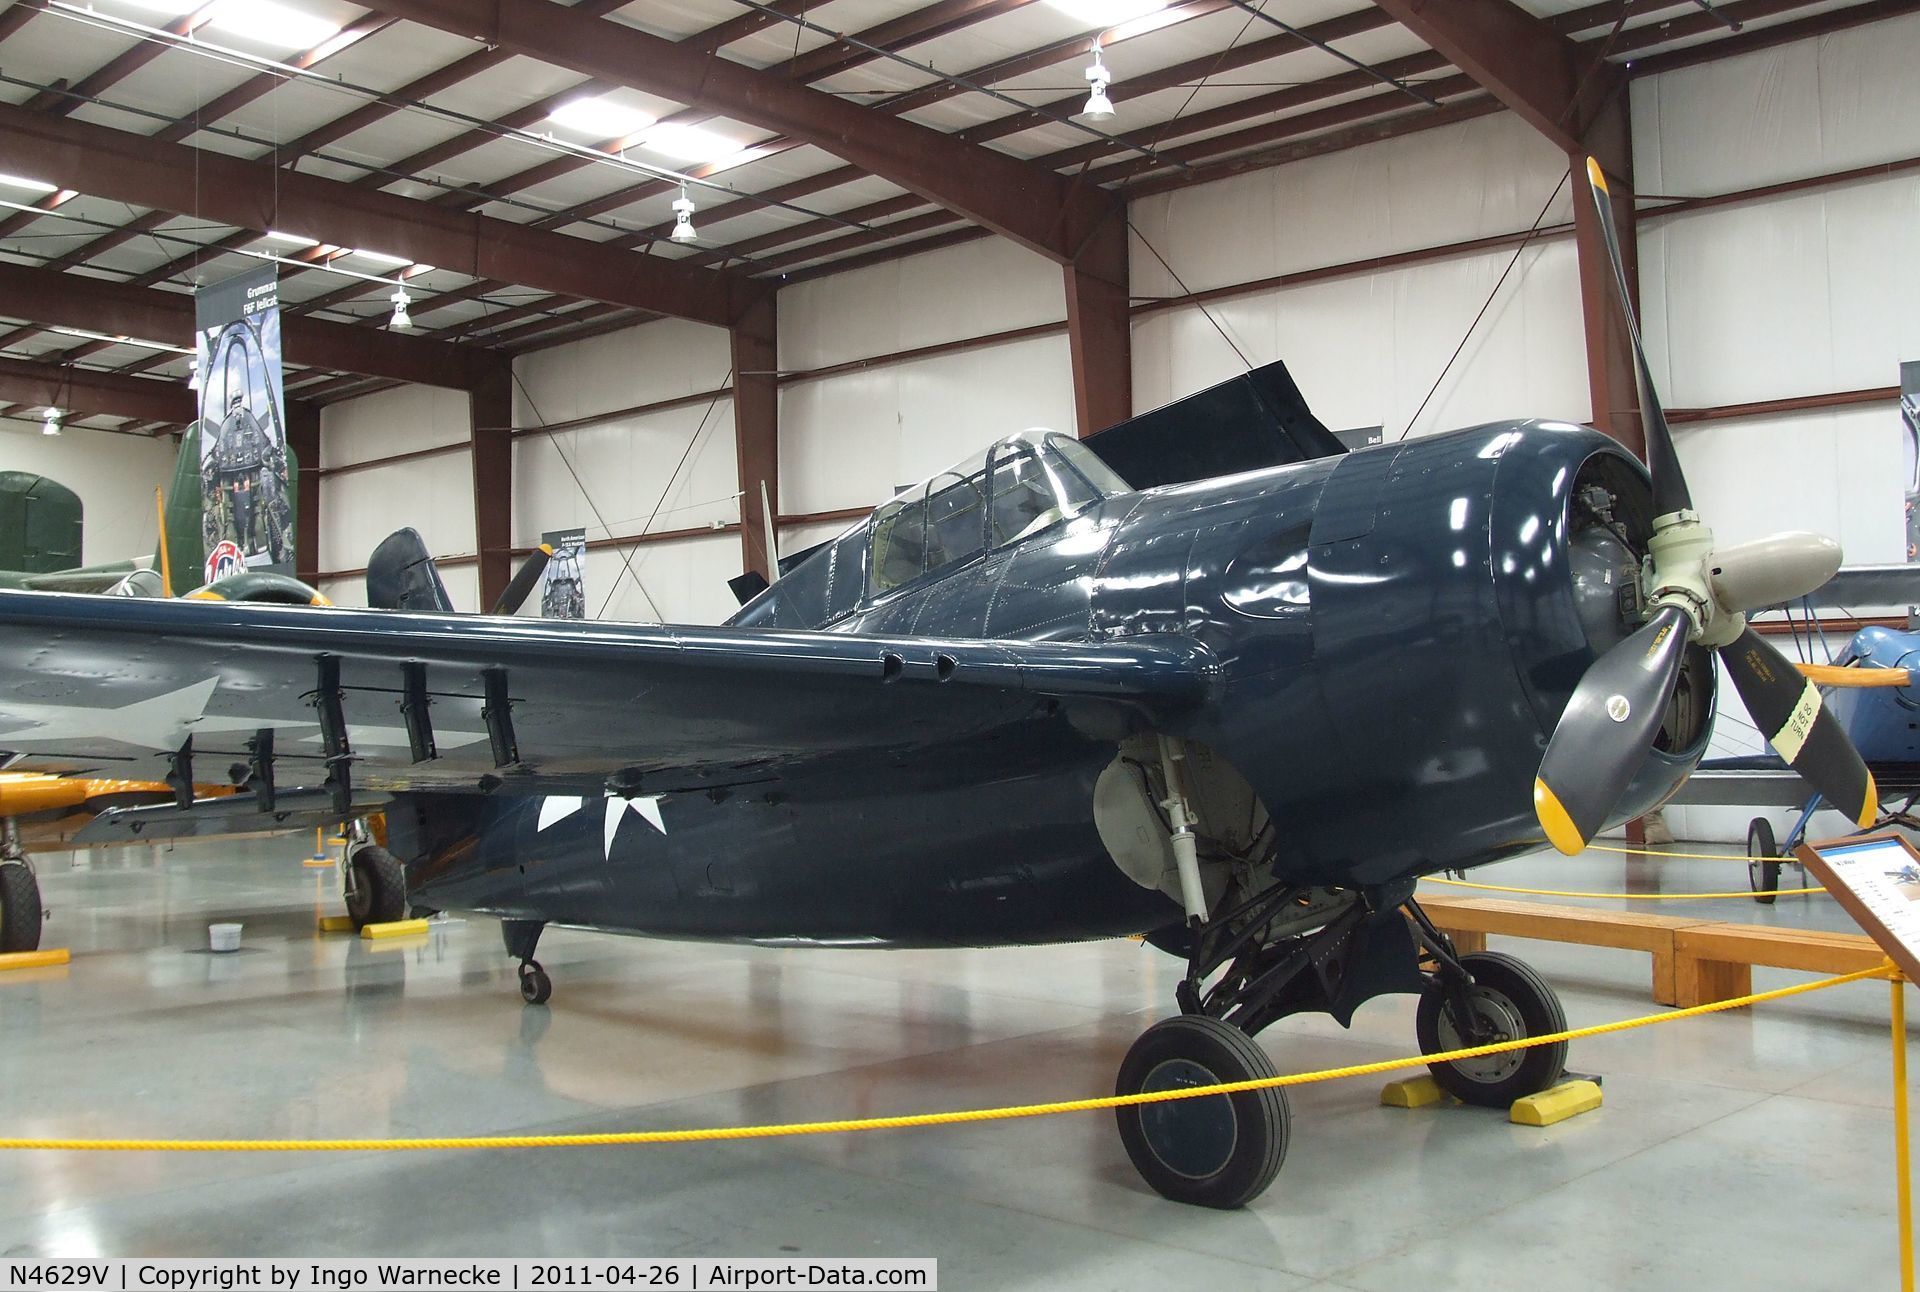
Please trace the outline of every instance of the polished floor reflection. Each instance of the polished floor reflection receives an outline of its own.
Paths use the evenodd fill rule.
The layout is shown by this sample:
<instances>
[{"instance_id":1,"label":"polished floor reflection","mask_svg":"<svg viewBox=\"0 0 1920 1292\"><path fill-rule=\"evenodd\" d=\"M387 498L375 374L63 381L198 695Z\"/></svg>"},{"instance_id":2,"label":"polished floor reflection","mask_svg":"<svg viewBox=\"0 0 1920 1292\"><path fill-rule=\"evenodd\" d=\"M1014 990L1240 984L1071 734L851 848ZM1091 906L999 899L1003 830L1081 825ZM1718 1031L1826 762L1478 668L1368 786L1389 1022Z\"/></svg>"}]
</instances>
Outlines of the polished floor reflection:
<instances>
[{"instance_id":1,"label":"polished floor reflection","mask_svg":"<svg viewBox=\"0 0 1920 1292\"><path fill-rule=\"evenodd\" d=\"M937 1255L947 1288L1221 1287L1291 1289L1800 1289L1892 1286L1896 1268L1886 987L1871 982L1767 1007L1580 1044L1573 1065L1605 1076L1605 1109L1543 1132L1476 1111L1404 1112L1378 1107L1378 1078L1293 1091L1294 1146L1275 1188L1243 1214L1198 1212L1160 1201L1133 1174L1105 1113L922 1131L661 1148L355 1155L0 1154L0 1255ZM707 947L550 932L541 954L557 985L551 1007L524 1008L491 921L458 922L399 946L314 934L316 912L336 910L332 873L302 870L296 844L267 841L41 858L51 944L73 948L71 968L0 975L0 1083L9 1134L103 1136L366 1136L605 1130L826 1119L1104 1094L1131 1038L1170 1006L1178 964L1131 941L1003 952L900 953ZM1553 978L1576 1025L1649 1012L1644 955L1496 939ZM1643 862L1592 853L1572 862L1531 858L1474 874L1493 883L1699 892L1745 886L1740 862ZM1370 1004L1348 1032L1324 1019L1290 1019L1261 1038L1283 1071L1401 1056L1414 1048L1411 999ZM1847 927L1826 898L1784 898L1777 904L1673 902L1662 909L1768 923ZM244 950L219 957L204 950L211 920L244 922ZM1801 978L1756 970L1758 987Z\"/></svg>"}]
</instances>

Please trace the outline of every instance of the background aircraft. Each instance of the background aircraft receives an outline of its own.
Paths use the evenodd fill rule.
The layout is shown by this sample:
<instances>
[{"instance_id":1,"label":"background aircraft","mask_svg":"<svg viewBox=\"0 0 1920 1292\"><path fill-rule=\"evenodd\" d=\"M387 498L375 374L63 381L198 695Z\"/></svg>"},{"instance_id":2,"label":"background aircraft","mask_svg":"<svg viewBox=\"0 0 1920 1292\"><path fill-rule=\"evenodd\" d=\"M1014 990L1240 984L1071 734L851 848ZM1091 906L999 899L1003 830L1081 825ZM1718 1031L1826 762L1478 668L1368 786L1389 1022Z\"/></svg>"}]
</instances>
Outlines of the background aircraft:
<instances>
[{"instance_id":1,"label":"background aircraft","mask_svg":"<svg viewBox=\"0 0 1920 1292\"><path fill-rule=\"evenodd\" d=\"M1741 610L1797 597L1832 576L1838 548L1806 534L1720 551L1692 503L1642 362L1650 473L1611 438L1567 423L1505 422L1348 453L1313 417L1278 363L1113 429L1088 445L1050 433L1017 434L897 498L784 572L718 629L456 616L435 605L432 563L398 543L392 581L369 599L413 613L0 593L0 743L63 769L169 766L182 781L197 758L246 759L257 803L272 806L276 783L318 786L341 818L380 796L388 840L357 849L420 906L497 914L529 1003L552 991L534 953L546 923L672 937L859 946L1007 945L1140 933L1189 964L1174 1016L1145 1031L1120 1068L1123 1093L1272 1075L1254 1035L1277 1018L1311 1009L1341 1020L1382 992L1418 992L1417 1038L1426 1053L1563 1027L1553 990L1512 956L1456 953L1412 897L1421 875L1496 861L1550 842L1566 850L1671 795L1707 748L1719 649L1735 685L1790 764L1838 803L1871 804L1872 781L1842 732L1783 657L1747 629ZM1291 1130L1284 1094L1267 1090L1120 1110L1120 1136L1140 1173L1168 1198L1230 1208L1259 1195L1278 1171ZM1466 1100L1502 1106L1559 1078L1561 1045L1433 1066L1437 1080ZM1228 445L1265 444L1269 466L1225 475L1194 455L1217 427ZM47 650L63 659L57 676L31 666Z\"/></svg>"}]
</instances>

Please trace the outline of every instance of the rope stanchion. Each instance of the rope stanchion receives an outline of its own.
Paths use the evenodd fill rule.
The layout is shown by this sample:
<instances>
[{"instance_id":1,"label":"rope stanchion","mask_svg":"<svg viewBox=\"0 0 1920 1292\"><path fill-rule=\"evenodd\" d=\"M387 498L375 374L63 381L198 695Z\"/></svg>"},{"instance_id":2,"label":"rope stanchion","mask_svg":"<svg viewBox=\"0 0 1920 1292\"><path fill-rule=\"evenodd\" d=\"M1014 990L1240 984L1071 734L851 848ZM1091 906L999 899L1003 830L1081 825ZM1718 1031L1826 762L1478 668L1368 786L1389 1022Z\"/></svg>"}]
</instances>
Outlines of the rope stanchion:
<instances>
[{"instance_id":1,"label":"rope stanchion","mask_svg":"<svg viewBox=\"0 0 1920 1292\"><path fill-rule=\"evenodd\" d=\"M1868 969L1692 1007L1520 1039L1358 1065L1209 1085L1059 1102L886 1117L739 1127L713 1127L648 1131L508 1136L422 1137L379 1139L160 1139L0 1138L0 1150L119 1152L386 1152L618 1146L724 1141L913 1128L1028 1118L1293 1086L1373 1075L1442 1062L1452 1062L1620 1032L1797 996L1896 972L1889 960Z\"/></svg>"},{"instance_id":2,"label":"rope stanchion","mask_svg":"<svg viewBox=\"0 0 1920 1292\"><path fill-rule=\"evenodd\" d=\"M1422 878L1422 882L1462 888L1532 895L1580 898L1657 901L1664 900L1671 901L1701 899L1751 899L1757 896L1818 894L1826 892L1822 887L1811 887L1788 889L1728 891L1724 892L1643 893L1607 892L1548 889L1501 885L1428 876Z\"/></svg>"}]
</instances>

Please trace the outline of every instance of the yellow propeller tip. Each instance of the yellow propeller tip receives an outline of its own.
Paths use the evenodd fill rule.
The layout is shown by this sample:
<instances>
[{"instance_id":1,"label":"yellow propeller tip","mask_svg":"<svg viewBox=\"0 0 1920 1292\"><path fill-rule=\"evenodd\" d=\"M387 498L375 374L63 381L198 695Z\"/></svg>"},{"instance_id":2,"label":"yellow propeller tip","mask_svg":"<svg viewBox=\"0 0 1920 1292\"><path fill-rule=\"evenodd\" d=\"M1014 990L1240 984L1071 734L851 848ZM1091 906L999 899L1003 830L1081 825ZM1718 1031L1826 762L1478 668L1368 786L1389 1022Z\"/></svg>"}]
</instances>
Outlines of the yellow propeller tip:
<instances>
[{"instance_id":1,"label":"yellow propeller tip","mask_svg":"<svg viewBox=\"0 0 1920 1292\"><path fill-rule=\"evenodd\" d=\"M544 542L538 545L538 550L542 553L550 557L554 551L552 545Z\"/></svg>"},{"instance_id":2,"label":"yellow propeller tip","mask_svg":"<svg viewBox=\"0 0 1920 1292\"><path fill-rule=\"evenodd\" d=\"M1537 778L1534 785L1534 804L1537 817L1549 842L1561 853L1571 856L1584 851L1586 842L1561 803L1544 781Z\"/></svg>"},{"instance_id":3,"label":"yellow propeller tip","mask_svg":"<svg viewBox=\"0 0 1920 1292\"><path fill-rule=\"evenodd\" d=\"M1856 820L1857 825L1862 829L1872 828L1878 816L1878 796L1877 785L1870 769L1867 774L1866 791L1863 804Z\"/></svg>"},{"instance_id":4,"label":"yellow propeller tip","mask_svg":"<svg viewBox=\"0 0 1920 1292\"><path fill-rule=\"evenodd\" d=\"M1590 181L1594 187L1605 193L1611 193L1603 171L1597 159L1590 156L1586 162L1586 166Z\"/></svg>"}]
</instances>

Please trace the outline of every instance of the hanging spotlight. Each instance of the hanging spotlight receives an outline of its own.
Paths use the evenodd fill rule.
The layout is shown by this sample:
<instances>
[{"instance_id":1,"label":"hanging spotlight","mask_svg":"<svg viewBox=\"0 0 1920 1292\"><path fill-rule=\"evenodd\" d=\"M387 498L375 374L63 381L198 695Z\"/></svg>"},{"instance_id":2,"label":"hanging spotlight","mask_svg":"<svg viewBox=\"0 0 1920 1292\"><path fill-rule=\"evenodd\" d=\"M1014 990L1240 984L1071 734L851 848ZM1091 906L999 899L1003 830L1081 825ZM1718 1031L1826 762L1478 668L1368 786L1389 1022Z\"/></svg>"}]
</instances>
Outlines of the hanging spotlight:
<instances>
[{"instance_id":1,"label":"hanging spotlight","mask_svg":"<svg viewBox=\"0 0 1920 1292\"><path fill-rule=\"evenodd\" d=\"M47 436L59 436L62 431L62 417L59 409L50 406L45 409L43 421L43 434Z\"/></svg>"},{"instance_id":2,"label":"hanging spotlight","mask_svg":"<svg viewBox=\"0 0 1920 1292\"><path fill-rule=\"evenodd\" d=\"M680 188L679 197L671 204L676 216L675 226L670 236L672 241L680 243L694 242L697 236L691 220L696 208L695 204L689 196L686 187L683 183Z\"/></svg>"},{"instance_id":3,"label":"hanging spotlight","mask_svg":"<svg viewBox=\"0 0 1920 1292\"><path fill-rule=\"evenodd\" d=\"M407 308L411 299L403 287L399 287L389 298L393 305L393 312L388 327L393 330L409 330L413 324Z\"/></svg>"},{"instance_id":4,"label":"hanging spotlight","mask_svg":"<svg viewBox=\"0 0 1920 1292\"><path fill-rule=\"evenodd\" d=\"M1110 119L1115 115L1115 110L1107 92L1113 77L1103 62L1100 42L1097 35L1092 44L1093 64L1086 69L1084 74L1091 87L1090 95L1081 115L1091 120L1102 121Z\"/></svg>"}]
</instances>

